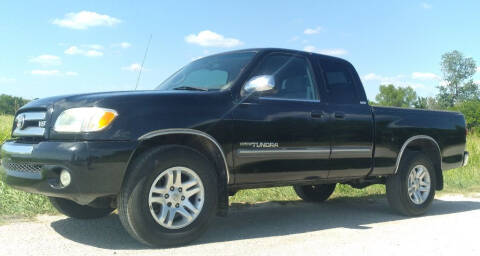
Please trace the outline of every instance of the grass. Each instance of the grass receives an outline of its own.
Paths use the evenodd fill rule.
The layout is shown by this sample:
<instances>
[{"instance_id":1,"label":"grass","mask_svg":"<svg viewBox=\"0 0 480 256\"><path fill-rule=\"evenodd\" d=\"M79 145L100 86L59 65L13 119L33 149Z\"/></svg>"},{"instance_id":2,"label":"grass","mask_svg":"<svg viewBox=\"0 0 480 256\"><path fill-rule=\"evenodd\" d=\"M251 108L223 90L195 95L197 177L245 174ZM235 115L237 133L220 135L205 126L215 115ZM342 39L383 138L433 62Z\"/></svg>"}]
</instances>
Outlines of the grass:
<instances>
[{"instance_id":1,"label":"grass","mask_svg":"<svg viewBox=\"0 0 480 256\"><path fill-rule=\"evenodd\" d=\"M16 190L6 185L4 182L5 175L0 171L0 222L8 216L23 217L31 217L38 214L55 214L56 210L51 205L46 197L44 196L32 194ZM10 137L11 126L13 121L13 116L0 116L0 144Z\"/></svg>"},{"instance_id":2,"label":"grass","mask_svg":"<svg viewBox=\"0 0 480 256\"><path fill-rule=\"evenodd\" d=\"M4 183L4 174L0 172L0 222L12 216L19 217L31 217L40 214L56 214L57 212L51 205L46 197L15 190ZM470 135L467 139L467 149L470 153L470 161L468 166L444 172L445 184L445 188L441 193L467 193L480 192L480 136L476 135ZM232 203L252 203L268 201L285 201L300 200L291 187L275 187L277 188L254 189L240 191L230 198ZM381 195L385 193L385 187L382 185L375 185L362 189L354 189L347 185L338 185L331 198L338 198L351 197L356 198ZM9 116L0 116L0 144L10 137L10 131L13 117Z\"/></svg>"}]
</instances>

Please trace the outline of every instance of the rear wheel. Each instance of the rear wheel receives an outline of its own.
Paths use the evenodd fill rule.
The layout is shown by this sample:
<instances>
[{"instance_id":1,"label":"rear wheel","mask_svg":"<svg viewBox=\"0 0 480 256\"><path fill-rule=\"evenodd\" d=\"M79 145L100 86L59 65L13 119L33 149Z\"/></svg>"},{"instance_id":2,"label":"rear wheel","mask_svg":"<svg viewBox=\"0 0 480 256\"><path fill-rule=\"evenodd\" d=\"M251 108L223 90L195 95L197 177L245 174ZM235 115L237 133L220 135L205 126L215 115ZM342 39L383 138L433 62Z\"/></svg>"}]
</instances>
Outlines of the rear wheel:
<instances>
[{"instance_id":1,"label":"rear wheel","mask_svg":"<svg viewBox=\"0 0 480 256\"><path fill-rule=\"evenodd\" d=\"M336 183L332 184L328 184L310 185L294 185L294 189L297 195L305 201L316 202L322 202L328 199L334 191L336 186Z\"/></svg>"},{"instance_id":2,"label":"rear wheel","mask_svg":"<svg viewBox=\"0 0 480 256\"><path fill-rule=\"evenodd\" d=\"M161 146L148 151L136 159L124 184L118 201L120 218L123 225L132 237L149 246L171 247L188 243L200 236L206 229L210 220L215 214L217 203L217 179L214 167L202 154L190 148L182 146Z\"/></svg>"},{"instance_id":3,"label":"rear wheel","mask_svg":"<svg viewBox=\"0 0 480 256\"><path fill-rule=\"evenodd\" d=\"M388 201L391 207L401 214L409 216L417 216L425 213L431 205L435 195L436 180L435 171L432 163L428 157L425 154L411 151L404 153L406 154L402 159L397 174L394 175L387 178L386 187Z\"/></svg>"},{"instance_id":4,"label":"rear wheel","mask_svg":"<svg viewBox=\"0 0 480 256\"><path fill-rule=\"evenodd\" d=\"M69 217L80 219L92 219L104 217L108 215L116 209L112 208L97 208L86 205L80 205L73 201L67 199L52 197L48 197L53 206L61 213Z\"/></svg>"}]
</instances>

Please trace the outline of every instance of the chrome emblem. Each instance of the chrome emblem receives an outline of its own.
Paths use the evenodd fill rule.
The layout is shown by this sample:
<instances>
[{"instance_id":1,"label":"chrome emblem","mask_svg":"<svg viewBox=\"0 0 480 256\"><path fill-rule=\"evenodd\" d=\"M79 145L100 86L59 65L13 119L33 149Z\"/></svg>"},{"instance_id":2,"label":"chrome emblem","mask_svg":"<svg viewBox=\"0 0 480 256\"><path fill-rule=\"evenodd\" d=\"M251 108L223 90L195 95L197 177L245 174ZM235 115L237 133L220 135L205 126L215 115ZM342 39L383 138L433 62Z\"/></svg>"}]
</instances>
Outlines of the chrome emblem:
<instances>
[{"instance_id":1,"label":"chrome emblem","mask_svg":"<svg viewBox=\"0 0 480 256\"><path fill-rule=\"evenodd\" d=\"M24 128L25 120L25 115L23 114L19 114L21 115L17 116L16 121L16 128L21 130L22 129Z\"/></svg>"}]
</instances>

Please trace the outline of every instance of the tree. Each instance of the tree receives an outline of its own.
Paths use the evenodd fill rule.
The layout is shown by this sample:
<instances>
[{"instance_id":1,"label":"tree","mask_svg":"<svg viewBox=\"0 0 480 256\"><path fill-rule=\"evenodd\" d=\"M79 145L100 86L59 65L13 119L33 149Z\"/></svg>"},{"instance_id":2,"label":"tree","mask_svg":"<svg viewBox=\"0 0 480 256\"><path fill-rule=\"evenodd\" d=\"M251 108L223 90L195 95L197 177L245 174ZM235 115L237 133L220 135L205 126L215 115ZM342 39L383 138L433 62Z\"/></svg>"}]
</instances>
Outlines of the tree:
<instances>
[{"instance_id":1,"label":"tree","mask_svg":"<svg viewBox=\"0 0 480 256\"><path fill-rule=\"evenodd\" d=\"M380 92L376 95L375 99L379 105L387 106L402 107L414 107L417 100L417 95L415 91L410 87L396 87L391 84L387 85L380 85Z\"/></svg>"},{"instance_id":2,"label":"tree","mask_svg":"<svg viewBox=\"0 0 480 256\"><path fill-rule=\"evenodd\" d=\"M1 94L0 97L0 114L3 114L12 115L22 106L29 102L29 101L20 97L16 97L3 94Z\"/></svg>"},{"instance_id":3,"label":"tree","mask_svg":"<svg viewBox=\"0 0 480 256\"><path fill-rule=\"evenodd\" d=\"M467 126L467 127L470 131L472 128L477 129L480 127L480 100L471 100L469 101L465 101L460 103L449 109L451 110L458 111L462 113L464 115Z\"/></svg>"},{"instance_id":4,"label":"tree","mask_svg":"<svg viewBox=\"0 0 480 256\"><path fill-rule=\"evenodd\" d=\"M476 71L476 66L475 61L471 58L466 58L458 51L454 50L454 51L443 54L441 58L441 68L445 84L439 86L439 93L437 96L437 100L444 108L453 107L458 102L475 99L478 99L480 94L478 86L471 79Z\"/></svg>"}]
</instances>

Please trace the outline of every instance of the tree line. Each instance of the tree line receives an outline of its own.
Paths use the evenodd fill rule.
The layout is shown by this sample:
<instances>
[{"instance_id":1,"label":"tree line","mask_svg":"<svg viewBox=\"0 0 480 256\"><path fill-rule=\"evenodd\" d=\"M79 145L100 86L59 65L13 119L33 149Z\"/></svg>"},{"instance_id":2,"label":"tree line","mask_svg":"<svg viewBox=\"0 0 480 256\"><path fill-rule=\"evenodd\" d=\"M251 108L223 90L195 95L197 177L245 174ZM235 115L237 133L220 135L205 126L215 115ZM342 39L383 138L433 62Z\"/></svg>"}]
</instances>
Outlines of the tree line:
<instances>
[{"instance_id":1,"label":"tree line","mask_svg":"<svg viewBox=\"0 0 480 256\"><path fill-rule=\"evenodd\" d=\"M473 76L477 71L477 67L475 62L472 58L466 57L459 51L454 50L446 53L441 56L441 60L442 82L437 86L438 92L435 96L429 97L422 97L418 96L414 89L408 86L406 87L395 86L394 84L380 85L379 93L375 96L375 102L371 102L372 105L403 107L437 110L449 110L461 112L465 115L467 126L470 130L480 130L480 91L479 86L473 80Z\"/></svg>"},{"instance_id":2,"label":"tree line","mask_svg":"<svg viewBox=\"0 0 480 256\"><path fill-rule=\"evenodd\" d=\"M0 94L0 114L7 115L14 115L17 110L22 106L28 103L30 101L29 100L19 97L12 96L4 94Z\"/></svg>"}]
</instances>

